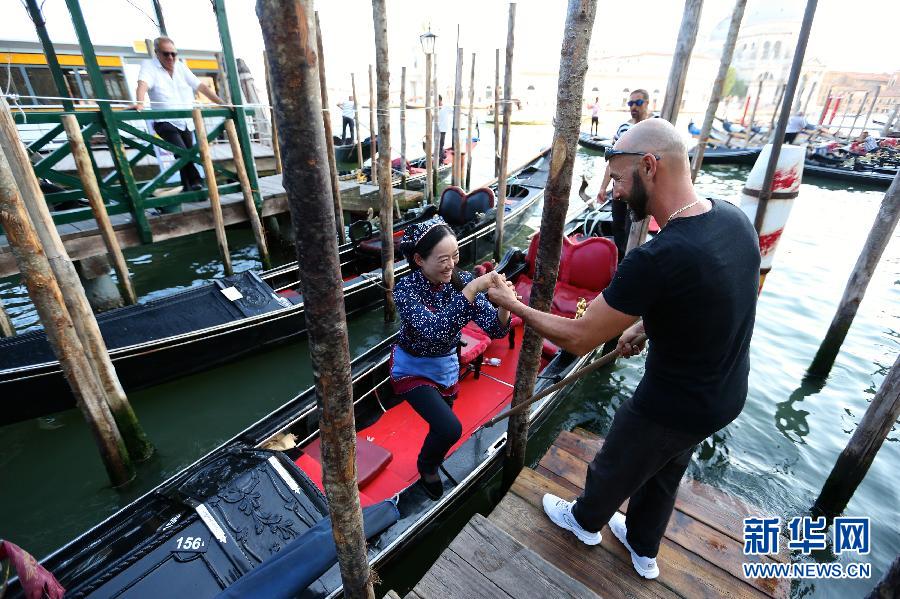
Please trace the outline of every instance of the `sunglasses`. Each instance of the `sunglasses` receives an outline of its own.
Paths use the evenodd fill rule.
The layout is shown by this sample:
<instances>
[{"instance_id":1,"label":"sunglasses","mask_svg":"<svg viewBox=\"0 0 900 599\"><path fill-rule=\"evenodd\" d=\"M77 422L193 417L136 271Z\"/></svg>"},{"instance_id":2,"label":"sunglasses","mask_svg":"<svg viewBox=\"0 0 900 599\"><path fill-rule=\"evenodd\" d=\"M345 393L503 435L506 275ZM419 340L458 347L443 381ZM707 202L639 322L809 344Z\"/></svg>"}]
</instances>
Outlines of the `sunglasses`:
<instances>
[{"instance_id":1,"label":"sunglasses","mask_svg":"<svg viewBox=\"0 0 900 599\"><path fill-rule=\"evenodd\" d=\"M178 53L176 52L166 52L160 51L159 54L163 56L174 58L177 57Z\"/></svg>"},{"instance_id":2,"label":"sunglasses","mask_svg":"<svg viewBox=\"0 0 900 599\"><path fill-rule=\"evenodd\" d=\"M631 100L627 102L627 106L629 107L636 106L641 107L645 103L645 99L638 99L631 101Z\"/></svg>"},{"instance_id":3,"label":"sunglasses","mask_svg":"<svg viewBox=\"0 0 900 599\"><path fill-rule=\"evenodd\" d=\"M649 154L654 157L657 161L661 160L661 156L654 153L634 151L630 151L616 150L610 147L606 147L604 150L604 160L608 162L615 156L625 155L642 156Z\"/></svg>"}]
</instances>

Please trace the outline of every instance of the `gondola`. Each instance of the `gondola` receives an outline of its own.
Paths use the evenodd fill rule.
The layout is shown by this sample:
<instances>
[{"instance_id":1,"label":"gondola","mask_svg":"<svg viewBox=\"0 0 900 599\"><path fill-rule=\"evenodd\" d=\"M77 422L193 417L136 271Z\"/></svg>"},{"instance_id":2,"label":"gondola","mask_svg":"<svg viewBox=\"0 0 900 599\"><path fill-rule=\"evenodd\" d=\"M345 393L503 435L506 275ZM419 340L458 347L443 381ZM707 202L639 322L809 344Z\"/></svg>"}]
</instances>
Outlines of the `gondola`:
<instances>
[{"instance_id":1,"label":"gondola","mask_svg":"<svg viewBox=\"0 0 900 599\"><path fill-rule=\"evenodd\" d=\"M243 589L258 589L260 584L277 584L281 595L307 599L339 596L342 589L338 566L317 554L330 552L330 534L326 503L322 495L318 417L314 390L310 388L117 513L42 560L42 565L56 576L71 598L189 596L195 599L214 598L225 588L240 596ZM498 470L505 442L506 422L487 427L481 426L510 405L523 323L514 321L510 338L491 341L471 322L464 331L465 348L461 349L460 393L453 408L463 424L463 435L443 464L444 495L432 502L417 483L416 456L427 426L412 411L410 406L392 395L389 379L391 336L352 362L360 498L367 517L368 555L372 567L380 570L404 558L425 532L438 524ZM581 297L591 300L609 283L616 268L615 246L608 238L571 235L564 238L561 273L552 310L571 318ZM540 391L588 362L591 356L579 357L545 344L536 391ZM518 293L528 296L538 241L536 235L527 252L510 251L498 268L515 282ZM537 430L561 399L560 390L530 407L531 432ZM9 596L18 599L22 593L14 581ZM287 574L273 582L273 570ZM309 542L310 534L321 543Z\"/></svg>"},{"instance_id":2,"label":"gondola","mask_svg":"<svg viewBox=\"0 0 900 599\"><path fill-rule=\"evenodd\" d=\"M218 365L248 354L291 341L305 333L305 319L296 262L260 273L246 272L175 293L167 297L102 313L96 317L120 380L126 391L143 388ZM42 330L0 339L0 426L74 407L74 398ZM339 248L347 316L369 309L383 299L380 281L380 240L369 230ZM466 211L457 197L455 202L442 202L438 210L458 232L462 265L470 265L493 249L495 210ZM510 175L505 219L513 232L542 195L549 170L546 150ZM417 211L396 227L395 240L402 236L402 226L433 215L434 207ZM402 262L394 272L402 277L407 271ZM358 224L368 225L367 220L350 226L351 239Z\"/></svg>"},{"instance_id":3,"label":"gondola","mask_svg":"<svg viewBox=\"0 0 900 599\"><path fill-rule=\"evenodd\" d=\"M724 146L707 147L704 151L703 158L703 164L742 164L753 165L761 152L761 147L735 148ZM692 161L696 152L696 148L692 148L689 152L689 156Z\"/></svg>"},{"instance_id":4,"label":"gondola","mask_svg":"<svg viewBox=\"0 0 900 599\"><path fill-rule=\"evenodd\" d=\"M897 174L897 167L886 166L868 165L859 160L809 154L804 163L804 175L844 181L852 183L878 186L887 189Z\"/></svg>"},{"instance_id":5,"label":"gondola","mask_svg":"<svg viewBox=\"0 0 900 599\"><path fill-rule=\"evenodd\" d=\"M585 132L580 132L578 142L579 145L588 149L600 152L603 152L606 147L611 147L613 142L609 137L595 136Z\"/></svg>"},{"instance_id":6,"label":"gondola","mask_svg":"<svg viewBox=\"0 0 900 599\"><path fill-rule=\"evenodd\" d=\"M334 137L335 144L334 149L336 162L345 163L358 163L357 147L356 143L342 144L343 140L338 137ZM362 156L363 162L371 157L371 138L367 136L361 143Z\"/></svg>"}]
</instances>

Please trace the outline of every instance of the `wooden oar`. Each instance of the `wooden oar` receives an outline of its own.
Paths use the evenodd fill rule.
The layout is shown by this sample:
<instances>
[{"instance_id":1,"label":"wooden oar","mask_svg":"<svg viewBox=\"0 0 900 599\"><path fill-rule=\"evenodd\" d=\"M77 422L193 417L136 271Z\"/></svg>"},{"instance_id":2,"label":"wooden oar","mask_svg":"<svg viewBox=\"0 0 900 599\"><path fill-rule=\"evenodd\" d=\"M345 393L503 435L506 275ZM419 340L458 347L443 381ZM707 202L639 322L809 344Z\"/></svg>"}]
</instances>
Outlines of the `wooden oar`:
<instances>
[{"instance_id":1,"label":"wooden oar","mask_svg":"<svg viewBox=\"0 0 900 599\"><path fill-rule=\"evenodd\" d=\"M575 371L562 380L554 384L533 396L531 399L496 416L485 423L481 428L486 428L494 425L502 420L525 411L529 406L564 387L610 363L620 356L620 351L616 349L602 356L597 360ZM634 339L632 345L636 345L646 342L647 336L643 334Z\"/></svg>"}]
</instances>

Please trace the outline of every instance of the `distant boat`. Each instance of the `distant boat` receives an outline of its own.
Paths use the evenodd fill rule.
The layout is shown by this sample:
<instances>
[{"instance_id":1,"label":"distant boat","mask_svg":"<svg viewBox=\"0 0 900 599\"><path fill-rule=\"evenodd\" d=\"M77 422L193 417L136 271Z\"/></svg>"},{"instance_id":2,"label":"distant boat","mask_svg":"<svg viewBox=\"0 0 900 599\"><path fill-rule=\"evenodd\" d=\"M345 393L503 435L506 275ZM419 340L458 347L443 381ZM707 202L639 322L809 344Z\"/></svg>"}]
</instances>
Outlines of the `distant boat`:
<instances>
[{"instance_id":1,"label":"distant boat","mask_svg":"<svg viewBox=\"0 0 900 599\"><path fill-rule=\"evenodd\" d=\"M588 149L599 152L603 152L606 147L612 147L613 143L611 138L602 136L595 136L585 132L580 132L578 142L579 145Z\"/></svg>"},{"instance_id":2,"label":"distant boat","mask_svg":"<svg viewBox=\"0 0 900 599\"><path fill-rule=\"evenodd\" d=\"M335 144L334 148L335 156L337 162L354 164L358 162L357 147L357 143L343 144L343 139L335 136ZM367 137L361 142L362 158L364 161L370 158L372 149L371 144L371 138Z\"/></svg>"}]
</instances>

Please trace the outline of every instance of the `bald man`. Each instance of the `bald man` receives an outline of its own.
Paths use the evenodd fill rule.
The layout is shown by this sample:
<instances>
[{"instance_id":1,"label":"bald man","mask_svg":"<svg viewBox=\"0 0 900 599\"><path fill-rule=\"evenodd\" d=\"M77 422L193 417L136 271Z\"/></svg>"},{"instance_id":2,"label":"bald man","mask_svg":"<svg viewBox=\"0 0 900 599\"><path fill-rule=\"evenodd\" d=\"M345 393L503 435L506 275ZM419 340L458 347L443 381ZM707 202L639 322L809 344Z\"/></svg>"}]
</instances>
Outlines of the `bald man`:
<instances>
[{"instance_id":1,"label":"bald man","mask_svg":"<svg viewBox=\"0 0 900 599\"><path fill-rule=\"evenodd\" d=\"M600 531L607 522L614 535L629 549L636 572L647 579L658 576L657 553L674 505L679 483L698 444L736 418L744 406L749 368L749 345L754 324L760 257L756 233L744 214L726 201L698 198L692 186L686 149L674 126L661 119L649 119L633 125L607 154L615 199L625 201L635 221L652 214L662 228L657 236L627 254L609 286L589 306L582 319L575 321L535 310L517 301L515 293L499 287L488 290L491 301L519 316L543 336L566 350L581 356L620 334L618 347L627 358L644 350L635 339L645 332L650 341L644 376L631 398L619 406L603 446L589 466L583 494L572 503L550 494L543 496L544 509L554 523L574 533L584 544L600 544ZM627 517L616 511L627 498L629 502Z\"/></svg>"}]
</instances>

